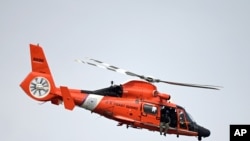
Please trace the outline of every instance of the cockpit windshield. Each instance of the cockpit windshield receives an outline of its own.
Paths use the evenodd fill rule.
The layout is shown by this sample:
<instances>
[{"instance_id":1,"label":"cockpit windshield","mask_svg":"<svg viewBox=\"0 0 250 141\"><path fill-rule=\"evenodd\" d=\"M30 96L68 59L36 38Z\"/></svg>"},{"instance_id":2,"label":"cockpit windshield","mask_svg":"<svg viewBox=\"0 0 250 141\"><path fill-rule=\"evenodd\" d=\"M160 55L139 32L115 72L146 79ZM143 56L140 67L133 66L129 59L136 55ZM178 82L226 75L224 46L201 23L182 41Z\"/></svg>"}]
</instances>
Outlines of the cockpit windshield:
<instances>
[{"instance_id":1,"label":"cockpit windshield","mask_svg":"<svg viewBox=\"0 0 250 141\"><path fill-rule=\"evenodd\" d=\"M181 129L185 129L191 131L196 131L194 132L198 131L198 127L195 121L191 115L182 107L181 106L177 106L178 116L179 122L178 120L179 124L178 122L179 125L178 125Z\"/></svg>"},{"instance_id":2,"label":"cockpit windshield","mask_svg":"<svg viewBox=\"0 0 250 141\"><path fill-rule=\"evenodd\" d=\"M195 121L191 115L182 107L181 106L177 106L178 108L179 110L180 108L180 113L181 111L180 116L182 112L185 113L186 117L186 120L190 123L195 123Z\"/></svg>"},{"instance_id":3,"label":"cockpit windshield","mask_svg":"<svg viewBox=\"0 0 250 141\"><path fill-rule=\"evenodd\" d=\"M195 122L194 118L187 112L186 111L187 119L191 122Z\"/></svg>"}]
</instances>

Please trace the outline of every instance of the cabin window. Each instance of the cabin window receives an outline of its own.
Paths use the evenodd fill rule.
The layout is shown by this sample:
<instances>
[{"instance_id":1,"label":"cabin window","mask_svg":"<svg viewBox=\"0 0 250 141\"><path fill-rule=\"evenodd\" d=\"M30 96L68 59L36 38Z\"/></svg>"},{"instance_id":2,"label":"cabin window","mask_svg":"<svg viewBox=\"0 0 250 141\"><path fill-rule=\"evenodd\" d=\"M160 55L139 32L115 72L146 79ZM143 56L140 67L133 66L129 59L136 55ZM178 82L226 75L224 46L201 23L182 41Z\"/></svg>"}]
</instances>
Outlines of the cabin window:
<instances>
[{"instance_id":1,"label":"cabin window","mask_svg":"<svg viewBox=\"0 0 250 141\"><path fill-rule=\"evenodd\" d=\"M147 114L157 114L158 110L156 106L147 104L144 104L143 107L144 112Z\"/></svg>"}]
</instances>

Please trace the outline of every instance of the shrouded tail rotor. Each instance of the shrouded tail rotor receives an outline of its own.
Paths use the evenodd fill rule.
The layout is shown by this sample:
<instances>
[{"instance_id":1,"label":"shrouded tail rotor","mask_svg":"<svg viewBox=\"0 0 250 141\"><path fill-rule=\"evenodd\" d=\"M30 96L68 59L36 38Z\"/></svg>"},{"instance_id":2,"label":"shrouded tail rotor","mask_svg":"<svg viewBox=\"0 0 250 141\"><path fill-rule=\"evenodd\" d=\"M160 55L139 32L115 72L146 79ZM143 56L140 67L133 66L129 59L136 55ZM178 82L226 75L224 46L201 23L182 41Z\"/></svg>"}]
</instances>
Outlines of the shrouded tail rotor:
<instances>
[{"instance_id":1,"label":"shrouded tail rotor","mask_svg":"<svg viewBox=\"0 0 250 141\"><path fill-rule=\"evenodd\" d=\"M75 101L74 97L72 97L71 93L80 93L80 90L74 90L70 91L66 86L60 86L60 89L55 86L53 78L43 50L39 45L36 45L30 44L30 50L31 62L32 70L27 76L21 83L20 85L27 95L36 100L45 102L47 101L51 101L51 103L58 105L62 103L63 102L66 109L71 110L75 107ZM83 97L82 93L80 97ZM79 101L75 100L78 102L79 104Z\"/></svg>"},{"instance_id":2,"label":"shrouded tail rotor","mask_svg":"<svg viewBox=\"0 0 250 141\"><path fill-rule=\"evenodd\" d=\"M35 97L39 98L44 97L48 95L50 91L50 84L48 80L46 78L42 77L35 77L30 83L30 88L29 86L30 90L29 88L31 94Z\"/></svg>"},{"instance_id":3,"label":"shrouded tail rotor","mask_svg":"<svg viewBox=\"0 0 250 141\"><path fill-rule=\"evenodd\" d=\"M23 81L20 85L22 89L26 92L26 94L30 96L30 97L40 101L48 101L57 96L55 95L56 91L56 88L53 80L52 75L49 68L45 55L42 48L38 45L36 45L30 44L30 50L31 62L32 70L28 75Z\"/></svg>"}]
</instances>

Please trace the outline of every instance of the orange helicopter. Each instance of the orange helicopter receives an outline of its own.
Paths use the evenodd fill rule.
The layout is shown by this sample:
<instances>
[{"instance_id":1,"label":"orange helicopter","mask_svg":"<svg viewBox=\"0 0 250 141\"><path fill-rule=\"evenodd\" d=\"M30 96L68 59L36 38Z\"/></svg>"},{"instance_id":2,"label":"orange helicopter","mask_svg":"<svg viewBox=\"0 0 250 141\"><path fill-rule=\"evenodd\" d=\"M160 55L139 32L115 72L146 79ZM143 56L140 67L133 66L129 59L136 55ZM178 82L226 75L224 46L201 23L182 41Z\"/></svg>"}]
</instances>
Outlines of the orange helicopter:
<instances>
[{"instance_id":1,"label":"orange helicopter","mask_svg":"<svg viewBox=\"0 0 250 141\"><path fill-rule=\"evenodd\" d=\"M87 58L84 60L75 60L78 62L102 68L132 76L139 78L143 80L132 80L120 85L115 85L111 81L111 86L97 90L93 90L71 89L65 86L56 87L43 50L39 45L30 44L30 51L32 71L27 76L21 83L20 86L27 95L33 99L44 102L51 101L51 103L56 105L63 104L66 109L73 110L75 106L86 109L110 119L118 122L118 126L126 125L127 129L129 127L141 129L147 129L151 131L156 131L162 133L163 129L167 127L166 134L176 134L178 138L179 135L192 136L198 137L199 141L203 138L210 136L210 131L207 129L197 124L187 112L184 108L174 103L170 102L170 95L165 93L159 92L153 83L164 83L183 86L219 90L220 86L190 84L165 81L134 73L108 64L95 59ZM162 121L163 113L163 108L167 116L168 122ZM161 122L165 122L164 126L160 126Z\"/></svg>"}]
</instances>

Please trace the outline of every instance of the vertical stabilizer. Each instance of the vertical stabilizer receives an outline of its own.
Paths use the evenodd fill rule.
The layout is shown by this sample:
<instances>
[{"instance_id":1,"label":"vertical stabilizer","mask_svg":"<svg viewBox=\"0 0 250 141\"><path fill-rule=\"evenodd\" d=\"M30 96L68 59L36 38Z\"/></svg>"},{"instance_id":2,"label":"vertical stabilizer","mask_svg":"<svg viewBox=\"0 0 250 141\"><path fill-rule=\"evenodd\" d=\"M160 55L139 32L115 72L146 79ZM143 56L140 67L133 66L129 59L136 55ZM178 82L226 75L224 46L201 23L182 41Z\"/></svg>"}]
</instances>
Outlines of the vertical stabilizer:
<instances>
[{"instance_id":1,"label":"vertical stabilizer","mask_svg":"<svg viewBox=\"0 0 250 141\"><path fill-rule=\"evenodd\" d=\"M42 48L38 45L36 45L30 44L30 50L31 58L32 72L44 73L47 74L51 75L51 74L47 61Z\"/></svg>"}]
</instances>

